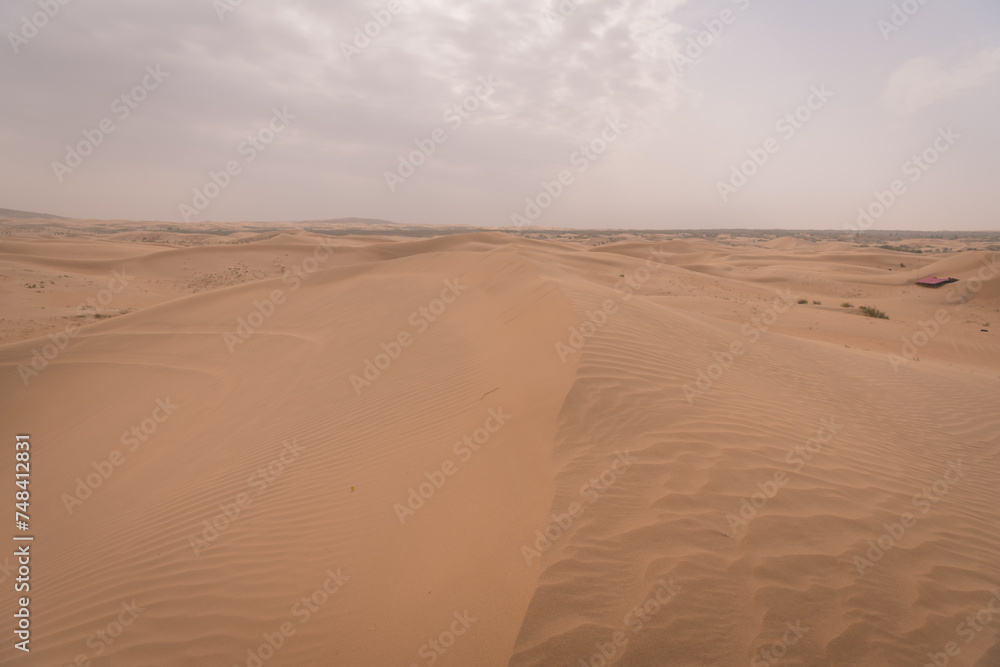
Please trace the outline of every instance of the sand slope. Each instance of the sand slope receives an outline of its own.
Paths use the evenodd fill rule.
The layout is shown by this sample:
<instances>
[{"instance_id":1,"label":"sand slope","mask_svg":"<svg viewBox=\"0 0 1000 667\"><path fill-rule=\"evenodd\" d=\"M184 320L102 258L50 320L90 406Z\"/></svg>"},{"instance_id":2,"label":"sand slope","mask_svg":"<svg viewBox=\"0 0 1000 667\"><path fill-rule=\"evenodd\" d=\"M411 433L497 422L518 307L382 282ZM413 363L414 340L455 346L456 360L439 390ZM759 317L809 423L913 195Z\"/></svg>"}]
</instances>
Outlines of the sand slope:
<instances>
[{"instance_id":1,"label":"sand slope","mask_svg":"<svg viewBox=\"0 0 1000 667\"><path fill-rule=\"evenodd\" d=\"M1000 583L1000 410L997 277L969 293L977 272L996 260L991 252L954 253L927 268L963 279L949 290L921 290L898 267L902 252L822 246L788 238L744 249L698 240L582 246L482 232L413 240L287 232L229 244L171 245L168 232L156 247L122 238L10 239L0 245L6 318L16 321L0 350L0 423L6 438L29 431L33 446L33 652L24 659L8 643L0 647L0 663L64 665L82 655L94 664L130 665L286 665L547 665L738 665L778 650L783 665L921 665L951 642L960 644L962 665L996 665L1000 615L966 641L958 625L985 606ZM134 276L106 319L76 316L75 305L104 286L114 270ZM34 355L71 323L84 325L43 369L21 380ZM942 309L950 318L911 355L902 346ZM132 601L144 610L110 643L98 638ZM859 571L859 560L909 511L914 519ZM891 320L871 320L840 302L886 309ZM58 280L46 295L19 284L45 274ZM288 629L273 657L265 643ZM12 609L14 593L5 585L1 602Z\"/></svg>"}]
</instances>

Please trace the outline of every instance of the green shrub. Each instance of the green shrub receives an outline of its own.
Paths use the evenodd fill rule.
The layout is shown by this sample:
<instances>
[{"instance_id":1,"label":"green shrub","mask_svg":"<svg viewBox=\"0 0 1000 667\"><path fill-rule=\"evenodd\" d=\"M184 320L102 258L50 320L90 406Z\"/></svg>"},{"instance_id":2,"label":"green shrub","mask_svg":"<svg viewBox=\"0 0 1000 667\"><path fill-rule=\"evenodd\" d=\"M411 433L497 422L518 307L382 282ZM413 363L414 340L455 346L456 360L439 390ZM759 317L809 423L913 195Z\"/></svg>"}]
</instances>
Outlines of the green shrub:
<instances>
[{"instance_id":1,"label":"green shrub","mask_svg":"<svg viewBox=\"0 0 1000 667\"><path fill-rule=\"evenodd\" d=\"M852 308L854 307L851 303L847 302L845 302L840 305L844 308Z\"/></svg>"},{"instance_id":2,"label":"green shrub","mask_svg":"<svg viewBox=\"0 0 1000 667\"><path fill-rule=\"evenodd\" d=\"M880 319L890 319L884 312L877 309L873 307L867 306L863 306L859 309L865 316Z\"/></svg>"},{"instance_id":3,"label":"green shrub","mask_svg":"<svg viewBox=\"0 0 1000 667\"><path fill-rule=\"evenodd\" d=\"M807 304L809 303L807 299L800 299L798 302L798 304Z\"/></svg>"},{"instance_id":4,"label":"green shrub","mask_svg":"<svg viewBox=\"0 0 1000 667\"><path fill-rule=\"evenodd\" d=\"M821 302L819 301L815 301L814 299L813 304L816 305L821 305Z\"/></svg>"}]
</instances>

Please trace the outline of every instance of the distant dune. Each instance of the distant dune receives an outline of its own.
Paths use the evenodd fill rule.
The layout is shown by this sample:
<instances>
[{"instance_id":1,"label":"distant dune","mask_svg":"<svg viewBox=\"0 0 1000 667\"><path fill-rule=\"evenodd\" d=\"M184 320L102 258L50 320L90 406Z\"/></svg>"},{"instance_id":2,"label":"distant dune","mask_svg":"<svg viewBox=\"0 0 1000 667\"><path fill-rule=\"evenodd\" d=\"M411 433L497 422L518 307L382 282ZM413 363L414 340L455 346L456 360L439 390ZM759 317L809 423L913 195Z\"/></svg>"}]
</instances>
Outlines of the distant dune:
<instances>
[{"instance_id":1,"label":"distant dune","mask_svg":"<svg viewBox=\"0 0 1000 667\"><path fill-rule=\"evenodd\" d=\"M987 240L949 241L950 252L902 253L821 236L623 234L618 241L554 230L521 236L488 230L412 239L391 223L353 220L336 236L301 227L173 230L167 225L67 223L35 233L18 227L0 243L0 419L6 438L31 433L33 549L31 665L69 665L82 656L94 665L408 665L545 667L790 665L831 667L925 665L954 646L953 664L997 667L1000 610L975 626L966 620L1000 601L1000 259ZM932 274L960 279L939 291L917 287L915 279ZM0 664L20 656L9 639L0 648ZM14 479L13 447L8 447L3 479ZM3 586L3 609L14 609L14 586ZM861 305L884 311L888 320L864 316Z\"/></svg>"}]
</instances>

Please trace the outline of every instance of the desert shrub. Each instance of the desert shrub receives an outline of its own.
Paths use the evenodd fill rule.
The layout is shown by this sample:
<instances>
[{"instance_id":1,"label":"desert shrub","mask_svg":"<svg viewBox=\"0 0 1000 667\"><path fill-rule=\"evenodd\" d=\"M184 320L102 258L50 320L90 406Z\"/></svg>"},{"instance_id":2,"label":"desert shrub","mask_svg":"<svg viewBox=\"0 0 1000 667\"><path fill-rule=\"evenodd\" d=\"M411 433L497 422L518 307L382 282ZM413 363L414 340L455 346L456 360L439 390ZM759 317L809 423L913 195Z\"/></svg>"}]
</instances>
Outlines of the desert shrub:
<instances>
[{"instance_id":1,"label":"desert shrub","mask_svg":"<svg viewBox=\"0 0 1000 667\"><path fill-rule=\"evenodd\" d=\"M867 306L861 306L860 310L865 316L880 319L890 319L884 312L873 307Z\"/></svg>"},{"instance_id":2,"label":"desert shrub","mask_svg":"<svg viewBox=\"0 0 1000 667\"><path fill-rule=\"evenodd\" d=\"M807 304L809 303L807 299L800 299L799 301L798 299L798 304Z\"/></svg>"},{"instance_id":3,"label":"desert shrub","mask_svg":"<svg viewBox=\"0 0 1000 667\"><path fill-rule=\"evenodd\" d=\"M845 302L840 305L844 308L852 308L854 307L851 303L847 302Z\"/></svg>"}]
</instances>

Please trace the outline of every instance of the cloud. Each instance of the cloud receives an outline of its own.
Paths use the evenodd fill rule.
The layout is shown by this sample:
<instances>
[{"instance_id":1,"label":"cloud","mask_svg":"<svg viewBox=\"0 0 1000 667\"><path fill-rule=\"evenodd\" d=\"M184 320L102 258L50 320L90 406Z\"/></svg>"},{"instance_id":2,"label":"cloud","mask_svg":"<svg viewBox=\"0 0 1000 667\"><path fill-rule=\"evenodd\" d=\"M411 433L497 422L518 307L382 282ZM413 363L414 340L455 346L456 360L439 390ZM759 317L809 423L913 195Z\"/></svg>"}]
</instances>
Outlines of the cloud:
<instances>
[{"instance_id":1,"label":"cloud","mask_svg":"<svg viewBox=\"0 0 1000 667\"><path fill-rule=\"evenodd\" d=\"M475 12L468 11L468 3L455 0L442 0L422 5L409 24L404 16L393 37L373 46L371 57L406 63L431 81L443 82L470 81L491 73L509 86L495 101L499 117L490 118L522 130L531 128L537 133L585 134L612 112L633 117L640 110L672 108L677 98L667 55L672 52L671 41L681 28L670 17L687 0L487 0L477 3ZM437 106L448 100L437 99Z\"/></svg>"},{"instance_id":2,"label":"cloud","mask_svg":"<svg viewBox=\"0 0 1000 667\"><path fill-rule=\"evenodd\" d=\"M912 135L881 132L887 108L904 115L951 97L948 120L982 139L964 147L959 183L967 194L985 187L999 130L987 112L995 98L1000 50L983 50L997 34L997 19L979 11L980 0L952 0L966 10L942 12L939 22L909 27L929 54L945 53L949 35L961 34L977 47L958 57L902 61L880 42L856 43L857 22L871 12L866 0L847 0L828 13L815 3L694 2L673 0L401 0L390 22L385 15L391 0L320 0L246 1L91 0L69 3L25 44L0 56L0 146L0 175L8 208L97 217L179 220L178 205L237 154L242 141L262 128L277 107L296 115L290 127L205 211L206 220L303 219L357 215L411 222L507 224L510 211L566 167L574 151L600 131L607 117L619 116L629 132L548 214L544 224L605 227L627 208L630 225L644 226L681 216L695 225L800 224L803 217L840 227L827 201L870 189L864 178L880 179L875 167L848 184L839 175L860 148L894 162L911 149ZM832 113L760 179L760 197L747 196L718 214L714 183L736 158L765 138L777 117L793 109L809 86L821 82L836 90L875 90L874 97L845 97ZM112 112L112 102L141 82L147 67L158 65L171 76L130 113L73 174L58 183L52 166ZM702 62L679 73L673 58L721 12L751 5ZM405 186L390 193L384 175L437 128L446 128L447 140ZM479 78L492 76L498 89L456 128L444 115L474 92ZM37 0L0 1L0 23L15 31L39 11ZM976 209L975 225L996 226L988 197L966 197ZM821 182L811 199L786 195L800 190L799 174ZM364 29L371 41L348 61L343 50ZM811 138L818 135L843 161L837 163ZM937 224L938 212L926 211L920 224ZM220 17L215 8L225 1L233 10ZM768 213L758 204L770 196Z\"/></svg>"},{"instance_id":3,"label":"cloud","mask_svg":"<svg viewBox=\"0 0 1000 667\"><path fill-rule=\"evenodd\" d=\"M902 116L909 115L943 100L954 97L966 91L989 84L1000 68L1000 48L983 50L971 58L949 69L937 60L927 57L915 58L906 62L890 76L887 89L881 100L883 105L892 113Z\"/></svg>"}]
</instances>

